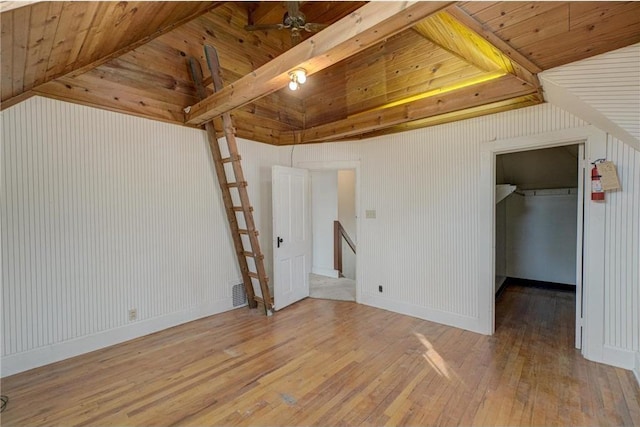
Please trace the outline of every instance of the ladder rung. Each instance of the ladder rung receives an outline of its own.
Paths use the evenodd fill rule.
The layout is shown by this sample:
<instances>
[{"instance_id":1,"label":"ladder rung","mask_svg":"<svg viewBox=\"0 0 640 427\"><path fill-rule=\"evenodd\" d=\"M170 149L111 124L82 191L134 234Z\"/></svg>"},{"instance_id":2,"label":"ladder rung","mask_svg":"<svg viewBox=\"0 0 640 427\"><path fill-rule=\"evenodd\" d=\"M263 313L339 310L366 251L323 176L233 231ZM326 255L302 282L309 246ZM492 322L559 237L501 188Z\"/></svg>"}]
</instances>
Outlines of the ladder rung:
<instances>
[{"instance_id":1,"label":"ladder rung","mask_svg":"<svg viewBox=\"0 0 640 427\"><path fill-rule=\"evenodd\" d=\"M250 277L255 279L260 280L260 278L258 274L254 272L249 271L248 274ZM268 282L268 277L265 277L265 282L269 283Z\"/></svg>"},{"instance_id":2,"label":"ladder rung","mask_svg":"<svg viewBox=\"0 0 640 427\"><path fill-rule=\"evenodd\" d=\"M236 156L232 156L225 158L224 158L220 161L223 163L227 163L235 161L239 161L241 160L241 156L239 155L234 155Z\"/></svg>"},{"instance_id":3,"label":"ladder rung","mask_svg":"<svg viewBox=\"0 0 640 427\"><path fill-rule=\"evenodd\" d=\"M233 211L238 212L244 212L248 210L249 212L253 212L253 207L249 207L248 209L241 206L236 206L232 207Z\"/></svg>"},{"instance_id":4,"label":"ladder rung","mask_svg":"<svg viewBox=\"0 0 640 427\"><path fill-rule=\"evenodd\" d=\"M246 181L243 181L239 182L228 182L227 185L228 188L234 188L245 187L248 185Z\"/></svg>"},{"instance_id":5,"label":"ladder rung","mask_svg":"<svg viewBox=\"0 0 640 427\"><path fill-rule=\"evenodd\" d=\"M261 297L256 295L255 297L254 295L254 301L258 302L256 303L264 304L264 299ZM273 306L274 301L273 297L270 297L270 301Z\"/></svg>"},{"instance_id":6,"label":"ladder rung","mask_svg":"<svg viewBox=\"0 0 640 427\"><path fill-rule=\"evenodd\" d=\"M258 254L258 255L252 252L248 251L243 251L242 254L243 255L247 257L250 257L258 259L264 259L264 255L262 254Z\"/></svg>"},{"instance_id":7,"label":"ladder rung","mask_svg":"<svg viewBox=\"0 0 640 427\"><path fill-rule=\"evenodd\" d=\"M250 230L244 229L240 229L238 230L239 234L241 234L248 235L252 233L258 236L259 234L258 230Z\"/></svg>"}]
</instances>

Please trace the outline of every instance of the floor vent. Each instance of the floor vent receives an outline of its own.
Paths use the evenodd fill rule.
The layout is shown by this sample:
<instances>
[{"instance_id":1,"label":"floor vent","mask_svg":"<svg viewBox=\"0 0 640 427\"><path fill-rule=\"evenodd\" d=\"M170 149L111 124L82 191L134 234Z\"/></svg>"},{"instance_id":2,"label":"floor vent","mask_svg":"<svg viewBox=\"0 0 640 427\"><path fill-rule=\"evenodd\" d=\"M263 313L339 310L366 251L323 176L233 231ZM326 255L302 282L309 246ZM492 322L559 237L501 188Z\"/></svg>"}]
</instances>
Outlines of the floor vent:
<instances>
[{"instance_id":1,"label":"floor vent","mask_svg":"<svg viewBox=\"0 0 640 427\"><path fill-rule=\"evenodd\" d=\"M233 307L238 307L247 304L247 298L243 283L233 285L232 290L233 303Z\"/></svg>"}]
</instances>

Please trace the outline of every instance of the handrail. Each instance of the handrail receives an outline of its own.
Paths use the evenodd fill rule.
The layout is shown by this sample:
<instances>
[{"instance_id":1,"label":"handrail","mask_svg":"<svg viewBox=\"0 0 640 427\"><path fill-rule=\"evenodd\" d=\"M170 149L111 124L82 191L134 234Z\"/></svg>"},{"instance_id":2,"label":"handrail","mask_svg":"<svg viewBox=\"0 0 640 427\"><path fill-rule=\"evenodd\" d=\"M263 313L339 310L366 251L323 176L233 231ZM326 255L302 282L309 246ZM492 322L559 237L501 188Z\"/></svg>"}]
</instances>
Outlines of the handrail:
<instances>
[{"instance_id":1,"label":"handrail","mask_svg":"<svg viewBox=\"0 0 640 427\"><path fill-rule=\"evenodd\" d=\"M340 276L342 276L342 249L341 238L345 238L344 239L355 255L356 251L356 246L340 222L336 220L334 223L334 269L340 273Z\"/></svg>"}]
</instances>

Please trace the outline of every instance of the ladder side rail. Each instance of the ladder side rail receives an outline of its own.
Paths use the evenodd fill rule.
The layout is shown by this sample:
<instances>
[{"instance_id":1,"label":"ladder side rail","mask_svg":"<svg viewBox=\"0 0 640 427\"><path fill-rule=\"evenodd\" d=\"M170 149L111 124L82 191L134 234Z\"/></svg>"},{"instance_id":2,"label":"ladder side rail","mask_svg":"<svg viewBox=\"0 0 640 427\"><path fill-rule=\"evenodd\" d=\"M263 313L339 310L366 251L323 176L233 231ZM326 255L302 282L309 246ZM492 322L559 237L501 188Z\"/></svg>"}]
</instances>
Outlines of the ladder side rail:
<instances>
[{"instance_id":1,"label":"ladder side rail","mask_svg":"<svg viewBox=\"0 0 640 427\"><path fill-rule=\"evenodd\" d=\"M268 280L258 237L256 233L249 233L249 239L252 251L256 256L254 259L260 287L266 309L271 311L272 307L270 292L268 286ZM256 230L255 223L251 209L248 209L250 203L247 186L237 187L242 206L248 208L243 211L245 219L245 223L248 230ZM230 115L225 112L223 119L225 134L230 153L237 154L238 152L237 144L233 130ZM236 182L245 182L243 171L240 162L232 162Z\"/></svg>"},{"instance_id":2,"label":"ladder side rail","mask_svg":"<svg viewBox=\"0 0 640 427\"><path fill-rule=\"evenodd\" d=\"M254 255L254 262L262 296L264 306L267 313L272 310L272 301L268 285L268 277L264 265L263 258L257 233L249 233L249 239L251 247L251 251ZM238 148L233 125L230 113L227 112L222 115L223 123L223 129L230 158L237 157L238 161L232 161L232 167L235 183L246 182L239 157ZM204 47L207 64L211 74L211 78L216 92L222 89L222 80L220 74L220 66L217 51L211 46L207 45ZM256 229L246 185L235 187L238 191L244 215L246 228L254 232Z\"/></svg>"},{"instance_id":3,"label":"ladder side rail","mask_svg":"<svg viewBox=\"0 0 640 427\"><path fill-rule=\"evenodd\" d=\"M204 125L207 133L210 151L212 156L216 174L221 192L222 198L230 228L235 250L237 256L249 307L254 309L257 305L250 275L247 261L244 255L244 245L242 241L237 220L236 215L233 209L233 204L230 192L227 186L227 179L222 160L221 152L213 122L209 121ZM189 58L189 66L198 94L199 98L205 98L207 94L206 88L203 83L202 70L199 62L194 58Z\"/></svg>"}]
</instances>

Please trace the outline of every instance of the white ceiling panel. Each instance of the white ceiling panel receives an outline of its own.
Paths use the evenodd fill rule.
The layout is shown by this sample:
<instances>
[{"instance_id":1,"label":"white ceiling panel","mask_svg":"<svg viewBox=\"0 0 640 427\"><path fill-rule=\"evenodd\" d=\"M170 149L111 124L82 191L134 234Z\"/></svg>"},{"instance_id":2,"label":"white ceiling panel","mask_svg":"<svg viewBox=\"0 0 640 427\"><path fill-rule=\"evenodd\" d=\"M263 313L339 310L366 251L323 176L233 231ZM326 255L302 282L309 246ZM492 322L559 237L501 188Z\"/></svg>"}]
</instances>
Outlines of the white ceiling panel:
<instances>
[{"instance_id":1,"label":"white ceiling panel","mask_svg":"<svg viewBox=\"0 0 640 427\"><path fill-rule=\"evenodd\" d=\"M640 43L631 46L545 71L539 75L542 81L549 81L565 89L640 141Z\"/></svg>"}]
</instances>

